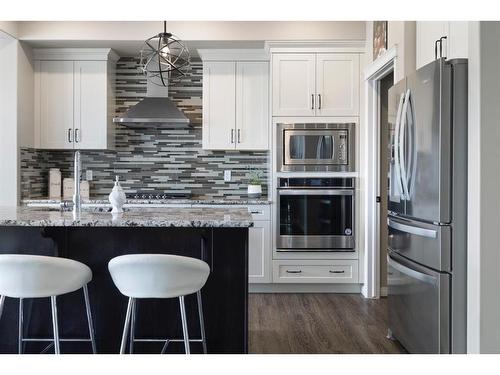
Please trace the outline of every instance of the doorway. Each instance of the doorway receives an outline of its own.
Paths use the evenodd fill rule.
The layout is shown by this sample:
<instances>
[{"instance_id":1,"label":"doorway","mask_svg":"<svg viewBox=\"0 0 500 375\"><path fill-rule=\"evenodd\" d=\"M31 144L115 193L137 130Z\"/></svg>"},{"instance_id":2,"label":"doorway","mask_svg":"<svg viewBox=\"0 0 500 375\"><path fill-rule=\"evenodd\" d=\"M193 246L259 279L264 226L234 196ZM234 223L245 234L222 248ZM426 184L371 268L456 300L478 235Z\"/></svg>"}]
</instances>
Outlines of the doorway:
<instances>
[{"instance_id":1,"label":"doorway","mask_svg":"<svg viewBox=\"0 0 500 375\"><path fill-rule=\"evenodd\" d=\"M391 72L381 79L379 85L380 108L379 111L380 116L379 139L379 194L380 198L379 207L379 239L380 285L380 296L387 296L387 259L386 254L388 235L387 224L388 170L388 166L390 159L390 148L388 112L388 91L393 86L395 73Z\"/></svg>"}]
</instances>

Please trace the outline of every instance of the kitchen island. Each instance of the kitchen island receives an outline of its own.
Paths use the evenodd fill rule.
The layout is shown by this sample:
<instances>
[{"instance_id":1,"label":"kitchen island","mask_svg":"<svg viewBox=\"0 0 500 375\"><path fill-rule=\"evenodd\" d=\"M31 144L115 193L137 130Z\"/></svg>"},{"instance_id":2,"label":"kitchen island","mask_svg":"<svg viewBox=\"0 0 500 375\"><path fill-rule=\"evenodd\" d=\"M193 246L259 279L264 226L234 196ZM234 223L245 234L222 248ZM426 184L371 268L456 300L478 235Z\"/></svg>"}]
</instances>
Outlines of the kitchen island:
<instances>
[{"instance_id":1,"label":"kitchen island","mask_svg":"<svg viewBox=\"0 0 500 375\"><path fill-rule=\"evenodd\" d=\"M248 251L248 228L253 225L251 216L246 208L207 207L203 208L149 208L131 209L119 215L88 209L79 214L43 208L15 207L0 207L0 253L44 255L70 258L87 264L93 270L93 280L88 284L99 353L118 353L127 301L114 286L107 268L109 260L119 255L138 253L162 253L194 257L207 261L212 272L202 292L208 349L209 353L247 353ZM136 338L180 338L182 334L177 299L163 300L146 299L138 302L137 313ZM60 338L88 337L83 297L80 290L58 298ZM49 299L24 300L24 336L52 338ZM0 324L0 353L16 353L17 347L18 300L7 298ZM199 338L196 299L194 295L186 297L190 338ZM90 344L62 342L61 353L90 353ZM138 342L134 348L136 353L160 353L163 343ZM24 343L24 351L28 353L40 352L46 344ZM167 352L183 353L182 343L171 343ZM200 343L192 343L192 352L202 352Z\"/></svg>"}]
</instances>

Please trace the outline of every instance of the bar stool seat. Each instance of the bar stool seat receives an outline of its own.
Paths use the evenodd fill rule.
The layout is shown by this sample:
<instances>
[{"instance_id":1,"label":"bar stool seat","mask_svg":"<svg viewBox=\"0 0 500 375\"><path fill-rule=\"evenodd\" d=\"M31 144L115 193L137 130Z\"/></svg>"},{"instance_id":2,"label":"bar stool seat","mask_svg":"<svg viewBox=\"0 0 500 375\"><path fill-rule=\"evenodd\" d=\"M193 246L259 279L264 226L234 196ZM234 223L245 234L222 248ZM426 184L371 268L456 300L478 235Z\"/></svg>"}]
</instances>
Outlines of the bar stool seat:
<instances>
[{"instance_id":1,"label":"bar stool seat","mask_svg":"<svg viewBox=\"0 0 500 375\"><path fill-rule=\"evenodd\" d=\"M13 254L1 254L0 259L0 319L6 297L19 299L19 353L22 354L22 343L26 341L50 341L46 339L35 339L23 338L23 298L51 298L55 354L60 354L60 341L68 341L65 339L59 339L57 319L57 306L56 297L79 289L83 289L90 335L90 339L67 339L73 341L91 341L94 354L96 350L87 284L92 280L92 272L89 267L82 263L69 259L45 256Z\"/></svg>"},{"instance_id":2,"label":"bar stool seat","mask_svg":"<svg viewBox=\"0 0 500 375\"><path fill-rule=\"evenodd\" d=\"M201 341L205 353L207 352L203 317L201 294L200 290L205 284L210 272L208 264L201 260L188 257L163 254L132 254L113 258L109 263L108 267L113 280L116 286L121 293L129 298L120 351L121 355L125 352L127 336L130 328L130 352L133 352L133 341L165 341L164 351L169 342L178 340L167 339L163 340L139 340L134 338L135 313L136 299L147 298L179 298L186 355L190 353L189 341ZM185 309L184 296L197 293L197 298L201 332L201 339L189 340Z\"/></svg>"}]
</instances>

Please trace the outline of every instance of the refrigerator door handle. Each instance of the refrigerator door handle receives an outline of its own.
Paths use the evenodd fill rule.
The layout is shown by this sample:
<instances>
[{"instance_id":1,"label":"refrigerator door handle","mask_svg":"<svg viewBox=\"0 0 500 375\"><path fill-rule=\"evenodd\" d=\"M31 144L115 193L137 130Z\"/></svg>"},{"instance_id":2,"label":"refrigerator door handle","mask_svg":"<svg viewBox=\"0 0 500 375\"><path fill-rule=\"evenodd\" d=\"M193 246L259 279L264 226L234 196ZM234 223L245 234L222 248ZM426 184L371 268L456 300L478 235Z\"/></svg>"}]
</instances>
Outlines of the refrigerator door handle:
<instances>
[{"instance_id":1,"label":"refrigerator door handle","mask_svg":"<svg viewBox=\"0 0 500 375\"><path fill-rule=\"evenodd\" d=\"M405 146L404 139L405 131L407 123L406 120L406 116L408 108L408 104L410 95L410 90L408 89L405 95L403 107L401 115L401 119L400 124L401 130L399 134L399 142L400 148L399 146L400 155L399 160L400 158L401 174L401 178L403 189L403 196L405 200L409 200L408 183L408 179L406 167Z\"/></svg>"},{"instance_id":2,"label":"refrigerator door handle","mask_svg":"<svg viewBox=\"0 0 500 375\"><path fill-rule=\"evenodd\" d=\"M429 238L437 238L438 234L436 230L429 229L417 227L396 222L389 218L388 219L388 226L396 230L398 230L407 233Z\"/></svg>"},{"instance_id":3,"label":"refrigerator door handle","mask_svg":"<svg viewBox=\"0 0 500 375\"><path fill-rule=\"evenodd\" d=\"M431 285L437 285L438 279L430 275L418 271L413 269L406 266L401 263L397 262L389 255L387 255L387 259L388 265L406 275L410 277Z\"/></svg>"},{"instance_id":4,"label":"refrigerator door handle","mask_svg":"<svg viewBox=\"0 0 500 375\"><path fill-rule=\"evenodd\" d=\"M407 170L408 174L407 185L408 196L408 200L411 200L411 196L414 189L414 185L416 173L417 157L417 148L415 142L416 133L415 124L415 116L411 92L410 93L408 101L409 118L411 122L408 126L409 147L409 151L408 153L409 157Z\"/></svg>"},{"instance_id":5,"label":"refrigerator door handle","mask_svg":"<svg viewBox=\"0 0 500 375\"><path fill-rule=\"evenodd\" d=\"M394 140L395 168L397 186L401 195L404 201L403 191L403 187L401 179L401 171L399 153L400 146L399 142L400 132L401 117L405 94L403 92L400 97L396 118L395 135Z\"/></svg>"}]
</instances>

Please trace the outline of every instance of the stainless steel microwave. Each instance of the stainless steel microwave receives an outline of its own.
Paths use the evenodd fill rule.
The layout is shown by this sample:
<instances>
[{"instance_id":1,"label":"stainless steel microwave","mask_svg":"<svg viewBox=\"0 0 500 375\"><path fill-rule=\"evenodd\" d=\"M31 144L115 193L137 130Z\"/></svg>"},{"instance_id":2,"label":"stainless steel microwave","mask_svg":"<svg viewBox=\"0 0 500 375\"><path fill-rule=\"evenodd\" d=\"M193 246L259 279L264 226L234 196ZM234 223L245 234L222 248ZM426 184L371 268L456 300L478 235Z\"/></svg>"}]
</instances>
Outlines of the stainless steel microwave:
<instances>
[{"instance_id":1,"label":"stainless steel microwave","mask_svg":"<svg viewBox=\"0 0 500 375\"><path fill-rule=\"evenodd\" d=\"M349 172L355 170L354 150L355 136L355 123L277 123L277 159L278 171L282 172L303 171L334 171Z\"/></svg>"}]
</instances>

